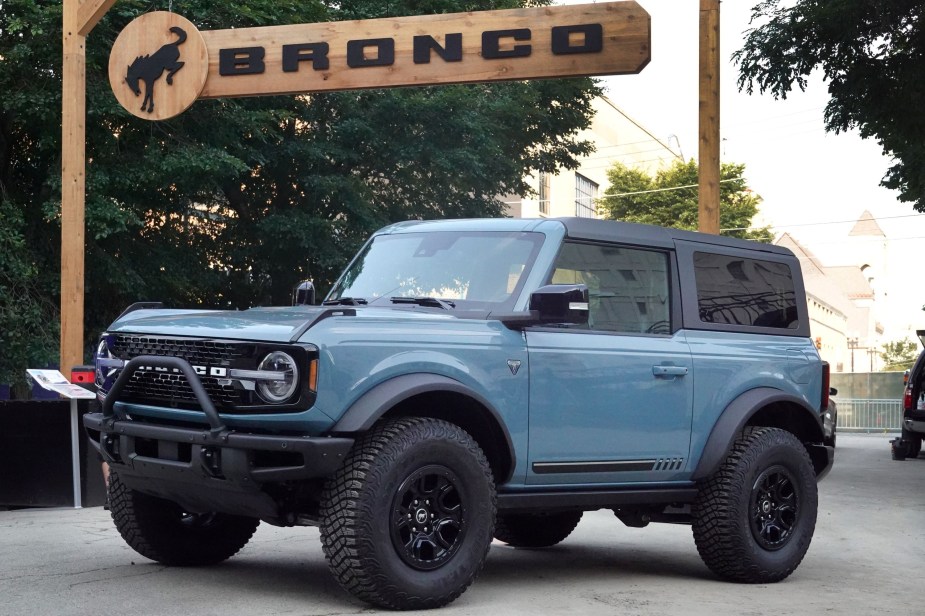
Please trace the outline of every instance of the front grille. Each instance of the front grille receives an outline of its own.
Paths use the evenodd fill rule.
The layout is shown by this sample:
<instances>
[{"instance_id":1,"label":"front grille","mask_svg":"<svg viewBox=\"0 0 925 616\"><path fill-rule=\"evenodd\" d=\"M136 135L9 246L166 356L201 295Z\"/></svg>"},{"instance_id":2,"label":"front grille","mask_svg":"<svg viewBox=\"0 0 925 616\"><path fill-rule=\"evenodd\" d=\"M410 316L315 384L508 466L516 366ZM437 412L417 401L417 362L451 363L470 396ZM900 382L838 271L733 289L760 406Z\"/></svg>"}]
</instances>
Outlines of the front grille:
<instances>
[{"instance_id":1,"label":"front grille","mask_svg":"<svg viewBox=\"0 0 925 616\"><path fill-rule=\"evenodd\" d=\"M116 335L111 338L109 344L110 351L114 357L127 361L141 355L181 357L203 374L200 379L211 400L220 411L230 411L241 410L259 403L252 392L234 386L225 379L209 376L210 368L223 368L256 369L256 344L199 339L173 338L131 335ZM195 409L200 408L191 388L183 375L172 370L143 367L136 370L122 392L121 401Z\"/></svg>"},{"instance_id":2,"label":"front grille","mask_svg":"<svg viewBox=\"0 0 925 616\"><path fill-rule=\"evenodd\" d=\"M141 355L170 356L182 358L194 365L230 366L230 362L238 359L253 358L254 345L221 341L207 340L118 335L111 343L110 349L114 356L124 359L130 359Z\"/></svg>"},{"instance_id":3,"label":"front grille","mask_svg":"<svg viewBox=\"0 0 925 616\"><path fill-rule=\"evenodd\" d=\"M178 373L139 369L135 371L130 381L123 390L124 401L147 402L167 402L175 406L198 406L195 396L183 375ZM199 378L216 408L231 409L249 402L246 391L236 391L232 385L220 385L215 378L204 376Z\"/></svg>"}]
</instances>

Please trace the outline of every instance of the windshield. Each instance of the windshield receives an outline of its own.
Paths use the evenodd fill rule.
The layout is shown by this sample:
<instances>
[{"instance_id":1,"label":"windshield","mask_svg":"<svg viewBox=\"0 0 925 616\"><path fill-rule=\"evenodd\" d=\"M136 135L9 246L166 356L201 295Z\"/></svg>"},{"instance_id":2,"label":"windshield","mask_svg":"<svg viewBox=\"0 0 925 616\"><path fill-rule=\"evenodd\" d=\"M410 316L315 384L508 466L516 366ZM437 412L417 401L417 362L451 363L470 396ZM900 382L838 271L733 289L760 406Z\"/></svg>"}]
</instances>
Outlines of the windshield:
<instances>
[{"instance_id":1,"label":"windshield","mask_svg":"<svg viewBox=\"0 0 925 616\"><path fill-rule=\"evenodd\" d=\"M330 301L350 298L371 303L381 298L434 298L452 302L452 306L495 309L513 300L530 268L542 242L543 234L518 232L453 232L405 233L375 237L351 265L326 298Z\"/></svg>"}]
</instances>

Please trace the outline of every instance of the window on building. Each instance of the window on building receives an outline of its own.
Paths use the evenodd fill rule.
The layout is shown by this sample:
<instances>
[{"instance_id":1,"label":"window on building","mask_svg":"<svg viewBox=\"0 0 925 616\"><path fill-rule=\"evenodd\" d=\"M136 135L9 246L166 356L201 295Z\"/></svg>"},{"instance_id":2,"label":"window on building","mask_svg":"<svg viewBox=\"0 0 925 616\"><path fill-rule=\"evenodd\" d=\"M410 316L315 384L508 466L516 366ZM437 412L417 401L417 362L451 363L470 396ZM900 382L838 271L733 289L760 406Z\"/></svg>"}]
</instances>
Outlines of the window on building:
<instances>
[{"instance_id":1,"label":"window on building","mask_svg":"<svg viewBox=\"0 0 925 616\"><path fill-rule=\"evenodd\" d=\"M668 267L668 258L665 253L624 247L569 242L563 245L551 280L552 284L586 284L589 289L589 328L596 330L619 332L665 334L671 333Z\"/></svg>"},{"instance_id":2,"label":"window on building","mask_svg":"<svg viewBox=\"0 0 925 616\"><path fill-rule=\"evenodd\" d=\"M589 218L593 218L595 213L595 203L598 197L598 185L589 179L581 175L576 173L575 196L576 208L575 215L579 217Z\"/></svg>"},{"instance_id":3,"label":"window on building","mask_svg":"<svg viewBox=\"0 0 925 616\"><path fill-rule=\"evenodd\" d=\"M540 171L539 174L539 211L541 214L548 215L550 210L550 174Z\"/></svg>"}]
</instances>

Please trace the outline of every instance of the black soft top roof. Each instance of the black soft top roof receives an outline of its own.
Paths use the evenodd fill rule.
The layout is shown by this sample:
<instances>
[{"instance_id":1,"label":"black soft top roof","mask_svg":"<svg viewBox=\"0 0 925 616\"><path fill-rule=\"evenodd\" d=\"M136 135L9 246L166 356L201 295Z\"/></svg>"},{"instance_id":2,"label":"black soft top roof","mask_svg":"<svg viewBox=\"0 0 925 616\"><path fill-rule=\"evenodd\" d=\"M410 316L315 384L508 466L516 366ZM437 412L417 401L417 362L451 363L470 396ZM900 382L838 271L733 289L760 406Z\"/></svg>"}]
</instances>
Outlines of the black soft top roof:
<instances>
[{"instance_id":1,"label":"black soft top roof","mask_svg":"<svg viewBox=\"0 0 925 616\"><path fill-rule=\"evenodd\" d=\"M554 218L564 225L568 238L636 244L669 248L674 247L674 241L679 240L715 246L761 251L776 254L792 256L792 252L787 248L775 245L709 234L660 227L656 226L616 221L574 217Z\"/></svg>"}]
</instances>

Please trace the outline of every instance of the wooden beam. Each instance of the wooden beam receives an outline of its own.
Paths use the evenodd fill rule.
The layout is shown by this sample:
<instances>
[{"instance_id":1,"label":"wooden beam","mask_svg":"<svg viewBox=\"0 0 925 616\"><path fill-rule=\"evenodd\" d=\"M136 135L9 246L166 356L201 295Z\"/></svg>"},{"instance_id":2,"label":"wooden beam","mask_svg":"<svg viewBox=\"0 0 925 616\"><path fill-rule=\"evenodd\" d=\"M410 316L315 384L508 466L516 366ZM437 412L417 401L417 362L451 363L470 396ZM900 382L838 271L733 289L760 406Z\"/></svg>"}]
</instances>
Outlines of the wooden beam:
<instances>
[{"instance_id":1,"label":"wooden beam","mask_svg":"<svg viewBox=\"0 0 925 616\"><path fill-rule=\"evenodd\" d=\"M86 37L79 33L78 0L63 0L62 143L61 275L60 286L61 297L60 370L67 375L74 366L83 364L84 323L85 179L85 49Z\"/></svg>"},{"instance_id":2,"label":"wooden beam","mask_svg":"<svg viewBox=\"0 0 925 616\"><path fill-rule=\"evenodd\" d=\"M719 92L720 70L719 36L720 30L720 0L700 0L699 100L699 231L718 235L720 231L719 217L720 211L720 96Z\"/></svg>"},{"instance_id":3,"label":"wooden beam","mask_svg":"<svg viewBox=\"0 0 925 616\"><path fill-rule=\"evenodd\" d=\"M596 75L637 74L650 62L650 15L633 0L592 4L540 7L476 12L219 30L200 32L208 49L208 76L201 98L289 94L325 91ZM117 66L135 58L138 50L128 50ZM112 87L123 87L121 77ZM434 51L435 44L445 51ZM284 62L284 48L289 60Z\"/></svg>"},{"instance_id":4,"label":"wooden beam","mask_svg":"<svg viewBox=\"0 0 925 616\"><path fill-rule=\"evenodd\" d=\"M77 16L78 34L86 37L89 33L117 0L82 0L77 11Z\"/></svg>"}]
</instances>

